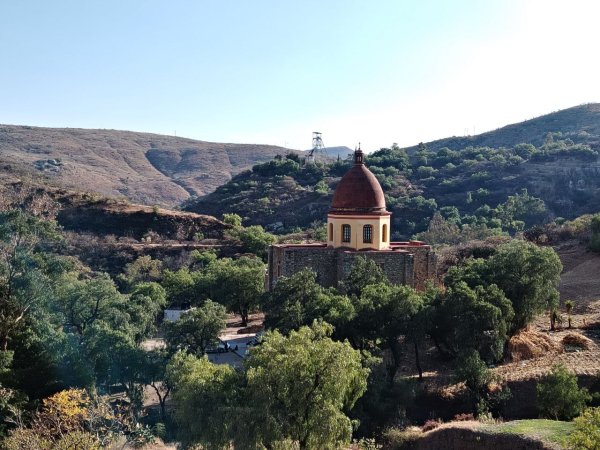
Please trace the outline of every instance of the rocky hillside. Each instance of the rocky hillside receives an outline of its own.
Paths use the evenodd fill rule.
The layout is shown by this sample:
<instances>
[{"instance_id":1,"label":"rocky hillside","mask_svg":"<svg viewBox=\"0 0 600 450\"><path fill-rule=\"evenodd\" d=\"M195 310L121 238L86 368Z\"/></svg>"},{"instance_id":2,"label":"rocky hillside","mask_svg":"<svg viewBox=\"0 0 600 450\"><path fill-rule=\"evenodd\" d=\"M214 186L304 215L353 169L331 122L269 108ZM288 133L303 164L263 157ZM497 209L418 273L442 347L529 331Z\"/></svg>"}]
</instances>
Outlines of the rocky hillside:
<instances>
[{"instance_id":1,"label":"rocky hillside","mask_svg":"<svg viewBox=\"0 0 600 450\"><path fill-rule=\"evenodd\" d=\"M264 145L214 143L176 137L126 131L108 130L42 128L25 126L0 125L0 176L6 176L16 171L33 173L44 177L46 182L58 186L115 197L120 196L137 203L152 205L174 206L193 196L200 196L211 192L240 172L250 168L255 164L269 160L276 155L289 152L286 148Z\"/></svg>"},{"instance_id":2,"label":"rocky hillside","mask_svg":"<svg viewBox=\"0 0 600 450\"><path fill-rule=\"evenodd\" d=\"M379 150L368 155L365 162L379 180L386 195L387 206L392 213L393 239L405 239L426 231L433 216L439 215L437 234L446 233L442 240L453 244L467 228L472 234L469 239L481 238L499 232L515 232L560 217L570 219L583 214L600 211L600 104L591 104L565 110L474 137L448 139L420 145L409 149L392 148ZM208 196L186 204L187 210L219 217L224 213L234 212L243 216L248 224L261 224L275 231L292 231L297 227L309 227L314 221L324 221L336 183L349 167L349 161L338 161L310 166L303 165L298 158L281 158L254 167L253 171L240 174ZM434 243L436 236L421 236Z\"/></svg>"},{"instance_id":3,"label":"rocky hillside","mask_svg":"<svg viewBox=\"0 0 600 450\"><path fill-rule=\"evenodd\" d=\"M458 137L454 136L426 143L428 149L436 151L444 147L456 150L470 146L511 147L520 143L528 143L538 146L543 145L547 132L555 133L559 132L566 135L574 135L594 146L600 146L600 103L591 103L573 107L548 114L522 122L505 126L499 129L473 136ZM417 149L417 145L407 148L409 153L414 153Z\"/></svg>"}]
</instances>

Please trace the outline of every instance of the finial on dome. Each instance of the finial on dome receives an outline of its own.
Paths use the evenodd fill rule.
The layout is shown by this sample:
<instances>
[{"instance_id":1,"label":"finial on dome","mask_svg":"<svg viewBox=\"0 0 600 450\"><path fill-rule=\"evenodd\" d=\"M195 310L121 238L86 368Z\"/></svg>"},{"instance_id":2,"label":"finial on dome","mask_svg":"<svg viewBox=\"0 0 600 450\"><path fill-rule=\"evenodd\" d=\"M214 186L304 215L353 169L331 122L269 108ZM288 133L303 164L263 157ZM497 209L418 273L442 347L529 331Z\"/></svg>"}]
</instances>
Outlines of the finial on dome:
<instances>
[{"instance_id":1,"label":"finial on dome","mask_svg":"<svg viewBox=\"0 0 600 450\"><path fill-rule=\"evenodd\" d=\"M360 143L359 141L358 148L355 147L354 158L354 163L357 164L361 165L364 164L364 155L361 149Z\"/></svg>"}]
</instances>

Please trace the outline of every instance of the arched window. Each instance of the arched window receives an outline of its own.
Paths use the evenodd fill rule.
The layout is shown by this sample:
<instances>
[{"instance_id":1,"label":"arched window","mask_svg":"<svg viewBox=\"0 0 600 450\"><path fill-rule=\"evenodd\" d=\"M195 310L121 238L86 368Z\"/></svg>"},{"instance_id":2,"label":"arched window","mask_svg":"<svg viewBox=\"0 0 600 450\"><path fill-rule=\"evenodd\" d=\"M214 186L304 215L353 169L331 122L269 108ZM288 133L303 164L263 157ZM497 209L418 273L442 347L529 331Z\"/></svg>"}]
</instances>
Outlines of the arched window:
<instances>
[{"instance_id":1,"label":"arched window","mask_svg":"<svg viewBox=\"0 0 600 450\"><path fill-rule=\"evenodd\" d=\"M382 233L382 242L387 242L388 240L388 228L387 224L383 224Z\"/></svg>"},{"instance_id":2,"label":"arched window","mask_svg":"<svg viewBox=\"0 0 600 450\"><path fill-rule=\"evenodd\" d=\"M342 242L347 243L351 242L351 226L347 224L343 224L342 227Z\"/></svg>"},{"instance_id":3,"label":"arched window","mask_svg":"<svg viewBox=\"0 0 600 450\"><path fill-rule=\"evenodd\" d=\"M363 226L363 243L372 243L373 237L373 226L368 224Z\"/></svg>"},{"instance_id":4,"label":"arched window","mask_svg":"<svg viewBox=\"0 0 600 450\"><path fill-rule=\"evenodd\" d=\"M331 222L329 225L329 241L333 241L333 225Z\"/></svg>"}]
</instances>

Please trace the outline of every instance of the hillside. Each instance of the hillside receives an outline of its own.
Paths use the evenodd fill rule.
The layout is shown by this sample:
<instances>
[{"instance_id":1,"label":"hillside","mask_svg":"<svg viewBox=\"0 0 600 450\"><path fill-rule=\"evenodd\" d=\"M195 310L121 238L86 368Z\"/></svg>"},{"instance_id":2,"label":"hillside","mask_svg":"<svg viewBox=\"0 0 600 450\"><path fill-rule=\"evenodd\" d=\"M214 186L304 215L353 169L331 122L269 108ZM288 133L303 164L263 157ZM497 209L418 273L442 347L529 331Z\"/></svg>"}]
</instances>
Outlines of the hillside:
<instances>
[{"instance_id":1,"label":"hillside","mask_svg":"<svg viewBox=\"0 0 600 450\"><path fill-rule=\"evenodd\" d=\"M591 145L596 146L600 145L600 104L596 103L591 103L573 107L548 114L518 123L508 125L495 130L473 136L459 137L455 136L441 139L426 143L427 148L436 151L444 147L456 150L470 146L511 147L520 143L529 143L538 146L543 144L546 134L550 132L554 133L573 134L585 140ZM414 153L417 149L416 145L405 149L410 153Z\"/></svg>"},{"instance_id":2,"label":"hillside","mask_svg":"<svg viewBox=\"0 0 600 450\"><path fill-rule=\"evenodd\" d=\"M515 232L560 217L569 219L584 214L600 211L600 164L598 160L600 145L600 104L572 108L471 138L452 138L422 145L410 152L396 147L379 150L368 155L365 162L380 181L386 196L387 205L392 214L393 239L405 239L426 231L436 213L442 217L442 229L445 225L455 236L448 243L454 242L467 225L474 232L470 240L499 232ZM303 167L298 158L286 158L255 166L253 171L241 174L202 199L187 203L186 209L219 217L224 213L235 212L243 216L248 224L259 224L275 230L291 231L297 227L308 228L314 221L324 221L336 183L349 167L348 160ZM432 235L422 237L432 242Z\"/></svg>"},{"instance_id":3,"label":"hillside","mask_svg":"<svg viewBox=\"0 0 600 450\"><path fill-rule=\"evenodd\" d=\"M46 182L58 186L102 194L108 196L121 196L138 203L174 206L192 196L199 196L209 193L229 180L233 176L257 163L266 161L278 154L284 154L290 151L284 148L266 145L213 143L177 137L127 131L109 130L46 128L24 126L0 125L0 174L6 175L17 171L33 173L42 176Z\"/></svg>"}]
</instances>

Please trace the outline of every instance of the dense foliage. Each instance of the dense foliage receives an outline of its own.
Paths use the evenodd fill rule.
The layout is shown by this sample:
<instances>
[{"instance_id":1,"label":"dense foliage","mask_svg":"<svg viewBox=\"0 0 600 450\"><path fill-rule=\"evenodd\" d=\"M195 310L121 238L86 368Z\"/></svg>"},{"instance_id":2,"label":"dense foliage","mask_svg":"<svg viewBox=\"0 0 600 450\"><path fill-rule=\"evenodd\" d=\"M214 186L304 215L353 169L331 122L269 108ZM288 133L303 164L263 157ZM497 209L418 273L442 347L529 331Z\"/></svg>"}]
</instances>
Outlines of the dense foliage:
<instances>
[{"instance_id":1,"label":"dense foliage","mask_svg":"<svg viewBox=\"0 0 600 450\"><path fill-rule=\"evenodd\" d=\"M455 148L441 147L433 151L421 144L409 154L395 145L375 151L366 157L366 164L378 179L386 195L387 206L392 213L394 239L405 239L417 234L423 239L435 243L452 243L506 232L514 233L548 221L557 216L570 217L600 209L600 205L591 193L600 186L597 170L588 164L597 160L598 152L588 145L584 135L549 133L541 145L519 144L509 147L468 146ZM337 181L350 168L351 160L302 165L297 155L290 154L267 163L256 165L253 170L240 174L205 198L188 205L188 209L220 216L226 213L238 213L250 224L261 225L278 232L291 231L297 227L308 228L315 221L322 221L325 216Z\"/></svg>"},{"instance_id":2,"label":"dense foliage","mask_svg":"<svg viewBox=\"0 0 600 450\"><path fill-rule=\"evenodd\" d=\"M300 449L335 449L349 442L352 434L352 423L345 413L365 391L368 372L362 365L360 354L346 343L336 342L330 339L331 327L316 322L310 327L303 327L286 337L275 331L267 334L260 346L253 350L245 362L245 370L239 373L227 366L218 366L193 356L177 355L170 365L177 387L174 394L181 441L185 447L200 444L205 448L225 448L232 441L236 448L258 448L261 444L269 448L296 442Z\"/></svg>"},{"instance_id":3,"label":"dense foliage","mask_svg":"<svg viewBox=\"0 0 600 450\"><path fill-rule=\"evenodd\" d=\"M537 402L541 413L545 416L558 420L571 420L582 412L591 398L587 390L578 386L577 381L577 377L568 370L565 366L558 365L553 368L552 372L537 384Z\"/></svg>"}]
</instances>

